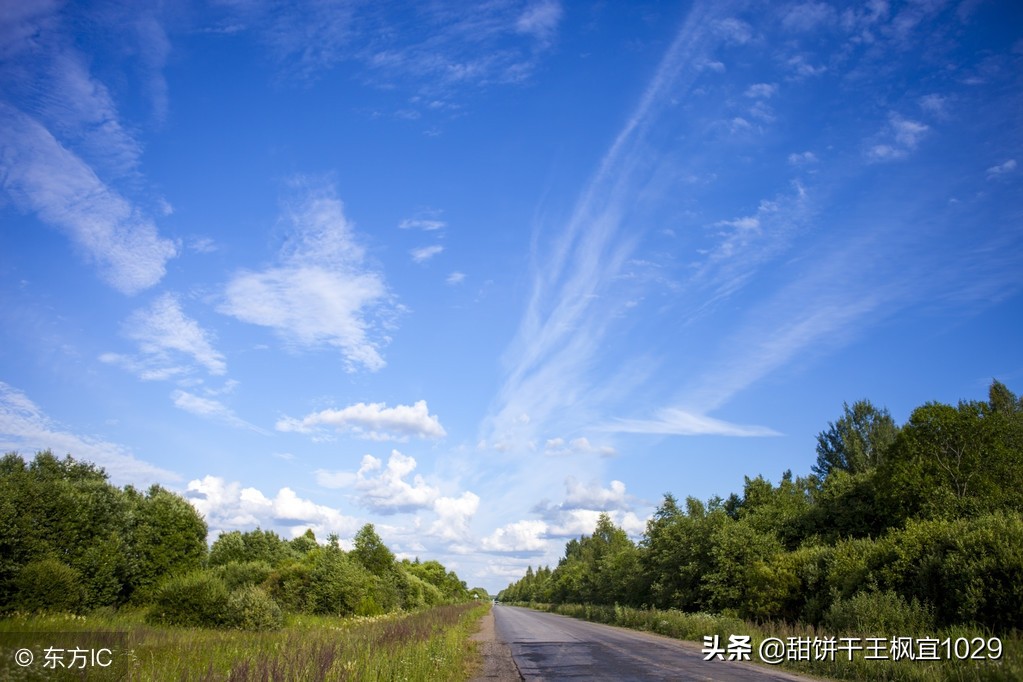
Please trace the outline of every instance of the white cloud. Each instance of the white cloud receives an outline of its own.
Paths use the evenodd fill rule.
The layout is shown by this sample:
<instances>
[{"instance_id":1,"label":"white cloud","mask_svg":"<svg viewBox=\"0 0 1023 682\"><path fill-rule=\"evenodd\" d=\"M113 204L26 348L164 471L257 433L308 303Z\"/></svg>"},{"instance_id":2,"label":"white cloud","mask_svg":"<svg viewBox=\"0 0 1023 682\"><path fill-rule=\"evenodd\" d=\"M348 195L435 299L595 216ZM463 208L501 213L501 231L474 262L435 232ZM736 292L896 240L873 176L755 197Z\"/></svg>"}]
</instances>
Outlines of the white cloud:
<instances>
[{"instance_id":1,"label":"white cloud","mask_svg":"<svg viewBox=\"0 0 1023 682\"><path fill-rule=\"evenodd\" d=\"M412 436L431 439L442 438L447 434L436 415L430 415L426 400L420 400L412 405L398 405L389 409L385 403L358 403L339 410L328 409L308 415L299 420L285 417L277 422L276 430L306 433L312 433L322 426L332 427L342 432L350 432L361 437L374 440L406 440Z\"/></svg>"},{"instance_id":2,"label":"white cloud","mask_svg":"<svg viewBox=\"0 0 1023 682\"><path fill-rule=\"evenodd\" d=\"M778 88L776 84L770 83L758 83L748 87L745 93L746 97L757 99L764 99L769 98L776 94Z\"/></svg>"},{"instance_id":3,"label":"white cloud","mask_svg":"<svg viewBox=\"0 0 1023 682\"><path fill-rule=\"evenodd\" d=\"M767 427L735 424L703 415L689 412L679 408L663 408L657 412L656 418L648 420L638 419L618 419L604 426L607 430L618 432L692 436L697 435L712 435L742 437L777 436L779 433Z\"/></svg>"},{"instance_id":4,"label":"white cloud","mask_svg":"<svg viewBox=\"0 0 1023 682\"><path fill-rule=\"evenodd\" d=\"M753 35L752 27L747 23L741 20L734 18L728 18L718 21L716 24L717 31L728 41L737 44L743 44L747 43L752 39Z\"/></svg>"},{"instance_id":5,"label":"white cloud","mask_svg":"<svg viewBox=\"0 0 1023 682\"><path fill-rule=\"evenodd\" d=\"M868 151L868 158L877 161L885 161L903 159L916 149L924 135L930 130L926 124L904 118L895 113L890 113L888 123L876 137L877 143L872 145Z\"/></svg>"},{"instance_id":6,"label":"white cloud","mask_svg":"<svg viewBox=\"0 0 1023 682\"><path fill-rule=\"evenodd\" d=\"M585 509L607 511L615 509L628 509L630 505L627 498L625 484L617 480L611 481L609 488L604 488L597 484L588 486L571 477L566 482L566 497L561 509Z\"/></svg>"},{"instance_id":7,"label":"white cloud","mask_svg":"<svg viewBox=\"0 0 1023 682\"><path fill-rule=\"evenodd\" d=\"M542 0L532 4L520 15L515 24L516 30L521 33L529 34L541 41L548 41L556 31L562 16L562 9L560 3L553 0Z\"/></svg>"},{"instance_id":8,"label":"white cloud","mask_svg":"<svg viewBox=\"0 0 1023 682\"><path fill-rule=\"evenodd\" d=\"M548 549L548 542L544 537L547 531L547 523L539 520L524 520L508 524L495 530L481 541L481 547L485 552L520 554L542 554Z\"/></svg>"},{"instance_id":9,"label":"white cloud","mask_svg":"<svg viewBox=\"0 0 1023 682\"><path fill-rule=\"evenodd\" d=\"M279 254L279 265L260 271L243 271L236 274L226 286L220 311L243 321L273 329L288 343L302 347L333 347L340 350L349 372L361 367L372 372L386 365L378 350L381 342L370 337L375 315L380 322L390 312L387 308L387 290L382 276L367 269L363 263L363 250L355 241L352 226L343 214L343 206L330 186L315 187L299 182L299 199L289 206L286 215L292 226L291 237Z\"/></svg>"},{"instance_id":10,"label":"white cloud","mask_svg":"<svg viewBox=\"0 0 1023 682\"><path fill-rule=\"evenodd\" d=\"M812 151L806 151L799 153L791 153L788 157L788 162L793 165L803 165L816 163L818 159Z\"/></svg>"},{"instance_id":11,"label":"white cloud","mask_svg":"<svg viewBox=\"0 0 1023 682\"><path fill-rule=\"evenodd\" d=\"M414 261L418 263L423 263L444 251L444 247L440 245L432 245L413 249L410 252Z\"/></svg>"},{"instance_id":12,"label":"white cloud","mask_svg":"<svg viewBox=\"0 0 1023 682\"><path fill-rule=\"evenodd\" d=\"M442 540L463 543L470 539L469 523L479 507L480 497L469 491L465 491L460 497L440 497L435 500L433 509L438 518L431 524L429 530L430 534Z\"/></svg>"},{"instance_id":13,"label":"white cloud","mask_svg":"<svg viewBox=\"0 0 1023 682\"><path fill-rule=\"evenodd\" d=\"M432 219L403 219L398 226L401 229L417 229L425 231L433 231L443 229L447 224L443 221Z\"/></svg>"},{"instance_id":14,"label":"white cloud","mask_svg":"<svg viewBox=\"0 0 1023 682\"><path fill-rule=\"evenodd\" d=\"M834 8L824 2L805 2L789 8L782 20L782 25L787 29L802 32L807 32L815 29L819 26L832 24L836 22L838 17Z\"/></svg>"},{"instance_id":15,"label":"white cloud","mask_svg":"<svg viewBox=\"0 0 1023 682\"><path fill-rule=\"evenodd\" d=\"M616 456L617 452L614 447L607 445L594 445L585 437L579 437L567 442L562 438L558 437L546 440L544 450L545 454L554 456L571 455L579 454L584 455L591 455L595 454L604 457Z\"/></svg>"},{"instance_id":16,"label":"white cloud","mask_svg":"<svg viewBox=\"0 0 1023 682\"><path fill-rule=\"evenodd\" d=\"M387 514L413 511L418 509L431 508L440 495L439 489L428 484L420 475L416 475L410 483L403 479L416 469L416 459L393 449L385 468L380 460L370 455L365 455L357 473L355 487L362 492L360 499L361 504L374 511Z\"/></svg>"},{"instance_id":17,"label":"white cloud","mask_svg":"<svg viewBox=\"0 0 1023 682\"><path fill-rule=\"evenodd\" d=\"M172 359L177 353L188 357L214 375L223 375L226 371L226 363L222 354L213 348L210 334L203 330L195 320L185 315L176 296L168 293L159 297L148 307L134 311L123 324L123 332L126 337L138 343L139 349L144 358L136 363L148 371L157 372L173 369L177 372Z\"/></svg>"},{"instance_id":18,"label":"white cloud","mask_svg":"<svg viewBox=\"0 0 1023 682\"><path fill-rule=\"evenodd\" d=\"M988 168L986 172L988 179L995 179L1011 173L1017 169L1017 163L1015 159L1010 159L1002 163Z\"/></svg>"},{"instance_id":19,"label":"white cloud","mask_svg":"<svg viewBox=\"0 0 1023 682\"><path fill-rule=\"evenodd\" d=\"M241 428L264 434L268 434L265 430L240 418L229 408L219 401L209 398L202 397L182 390L175 390L171 395L174 405L178 408L197 416L221 422L236 428Z\"/></svg>"},{"instance_id":20,"label":"white cloud","mask_svg":"<svg viewBox=\"0 0 1023 682\"><path fill-rule=\"evenodd\" d=\"M947 110L949 101L948 97L936 94L930 94L924 96L919 99L919 103L922 109L928 113L940 118L945 118L948 114Z\"/></svg>"},{"instance_id":21,"label":"white cloud","mask_svg":"<svg viewBox=\"0 0 1023 682\"><path fill-rule=\"evenodd\" d=\"M461 284L465 280L466 276L464 272L455 271L448 275L449 276L445 280L447 284L452 286Z\"/></svg>"},{"instance_id":22,"label":"white cloud","mask_svg":"<svg viewBox=\"0 0 1023 682\"><path fill-rule=\"evenodd\" d=\"M121 195L106 185L84 161L66 148L39 122L8 105L0 103L0 175L4 177L3 187L19 209L37 214L39 219L65 233L80 248L85 259L95 264L102 279L122 293L133 294L152 286L163 278L167 261L177 255L177 245L160 236L154 223Z\"/></svg>"},{"instance_id":23,"label":"white cloud","mask_svg":"<svg viewBox=\"0 0 1023 682\"><path fill-rule=\"evenodd\" d=\"M50 449L57 456L71 454L75 459L92 462L104 468L110 476L111 481L118 485L130 483L143 488L154 482L171 482L180 480L180 476L176 474L135 458L128 447L93 436L76 434L63 429L22 392L0 380L0 452L20 451L23 457L31 459L35 452Z\"/></svg>"},{"instance_id":24,"label":"white cloud","mask_svg":"<svg viewBox=\"0 0 1023 682\"><path fill-rule=\"evenodd\" d=\"M208 475L203 478L189 481L184 497L205 517L213 538L219 532L237 529L250 530L255 527L284 529L293 537L300 535L307 529L312 529L317 536L323 538L334 532L342 536L350 537L360 525L355 518L346 516L337 509L298 497L294 491L287 487L282 488L271 499L255 488L249 487L243 488L239 482L229 482L224 478Z\"/></svg>"},{"instance_id":25,"label":"white cloud","mask_svg":"<svg viewBox=\"0 0 1023 682\"><path fill-rule=\"evenodd\" d=\"M819 76L827 71L827 66L815 66L809 63L804 55L795 55L787 60L786 64L799 78L815 76Z\"/></svg>"}]
</instances>

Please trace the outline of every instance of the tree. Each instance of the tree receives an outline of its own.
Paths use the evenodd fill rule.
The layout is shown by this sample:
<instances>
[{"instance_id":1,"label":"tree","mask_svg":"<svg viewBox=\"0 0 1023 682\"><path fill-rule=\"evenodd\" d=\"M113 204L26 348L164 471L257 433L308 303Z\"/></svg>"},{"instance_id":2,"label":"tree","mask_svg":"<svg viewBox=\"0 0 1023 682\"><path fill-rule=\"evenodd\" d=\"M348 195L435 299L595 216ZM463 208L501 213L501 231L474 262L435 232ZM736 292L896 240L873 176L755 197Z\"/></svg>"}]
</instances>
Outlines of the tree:
<instances>
[{"instance_id":1,"label":"tree","mask_svg":"<svg viewBox=\"0 0 1023 682\"><path fill-rule=\"evenodd\" d=\"M859 400L850 408L847 402L843 404L844 415L836 422L829 422L829 428L818 435L817 460L812 470L823 481L834 469L856 474L873 469L881 463L888 448L892 445L898 432L898 428L886 408L878 409L867 400Z\"/></svg>"},{"instance_id":2,"label":"tree","mask_svg":"<svg viewBox=\"0 0 1023 682\"><path fill-rule=\"evenodd\" d=\"M152 588L169 575L181 574L199 569L207 557L207 525L195 508L181 497L154 484L143 497L136 493L133 497L133 506L128 533L128 547L132 585L142 599L149 599Z\"/></svg>"},{"instance_id":3,"label":"tree","mask_svg":"<svg viewBox=\"0 0 1023 682\"><path fill-rule=\"evenodd\" d=\"M354 539L354 548L351 553L353 557L369 571L378 576L384 576L393 570L395 559L394 555L385 545L376 532L373 524L366 524L359 530Z\"/></svg>"}]
</instances>

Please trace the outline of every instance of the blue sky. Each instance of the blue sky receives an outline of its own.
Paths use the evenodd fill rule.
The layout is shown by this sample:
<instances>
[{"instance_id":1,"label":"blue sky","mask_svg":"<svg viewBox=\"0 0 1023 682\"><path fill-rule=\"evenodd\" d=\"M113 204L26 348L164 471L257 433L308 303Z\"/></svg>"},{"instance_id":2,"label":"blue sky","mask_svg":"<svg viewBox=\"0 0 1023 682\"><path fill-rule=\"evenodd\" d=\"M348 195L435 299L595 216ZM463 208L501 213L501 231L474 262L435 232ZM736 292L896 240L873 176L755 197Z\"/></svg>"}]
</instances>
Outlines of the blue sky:
<instances>
[{"instance_id":1,"label":"blue sky","mask_svg":"<svg viewBox=\"0 0 1023 682\"><path fill-rule=\"evenodd\" d=\"M563 3L552 0L412 4L222 0L140 9L133 3L15 3L0 13L0 447L27 455L44 448L97 462L121 485L160 483L192 499L214 532L260 526L290 537L307 529L348 539L368 521L400 556L440 559L473 585L498 591L532 564L555 562L567 539L589 531L602 510L636 537L665 492L704 499L741 490L744 476L809 473L817 433L860 397L888 407L899 422L928 400L983 399L992 377L1023 391L1023 138L1023 15L1014 2L827 2Z\"/></svg>"}]
</instances>

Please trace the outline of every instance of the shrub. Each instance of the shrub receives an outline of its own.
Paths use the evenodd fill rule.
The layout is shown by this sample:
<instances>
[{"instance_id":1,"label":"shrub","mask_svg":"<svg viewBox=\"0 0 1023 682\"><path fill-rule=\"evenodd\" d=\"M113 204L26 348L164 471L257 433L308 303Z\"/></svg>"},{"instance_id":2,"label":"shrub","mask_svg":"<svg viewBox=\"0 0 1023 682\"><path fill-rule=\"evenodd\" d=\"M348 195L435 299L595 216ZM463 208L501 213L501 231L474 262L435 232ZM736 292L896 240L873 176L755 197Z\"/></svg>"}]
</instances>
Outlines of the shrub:
<instances>
[{"instance_id":1,"label":"shrub","mask_svg":"<svg viewBox=\"0 0 1023 682\"><path fill-rule=\"evenodd\" d=\"M229 598L229 591L221 578L211 571L200 570L167 579L158 589L147 620L152 623L197 627L215 627L226 624Z\"/></svg>"},{"instance_id":2,"label":"shrub","mask_svg":"<svg viewBox=\"0 0 1023 682\"><path fill-rule=\"evenodd\" d=\"M230 594L227 606L226 623L234 627L246 630L277 630L283 625L283 614L279 605L261 588L249 585L242 587Z\"/></svg>"},{"instance_id":3,"label":"shrub","mask_svg":"<svg viewBox=\"0 0 1023 682\"><path fill-rule=\"evenodd\" d=\"M15 608L28 611L54 611L75 612L81 607L82 601L81 578L79 572L54 558L46 558L26 563L18 573L15 581L16 593Z\"/></svg>"},{"instance_id":4,"label":"shrub","mask_svg":"<svg viewBox=\"0 0 1023 682\"><path fill-rule=\"evenodd\" d=\"M825 616L825 624L834 631L849 633L890 636L895 635L904 636L926 634L934 630L934 618L932 610L915 599L911 602L907 602L904 597L892 591L876 592L861 592L848 599L839 598L831 605Z\"/></svg>"},{"instance_id":5,"label":"shrub","mask_svg":"<svg viewBox=\"0 0 1023 682\"><path fill-rule=\"evenodd\" d=\"M307 563L289 563L275 570L267 577L265 583L270 596L287 611L298 612L311 611L310 600L310 587L312 579L312 567Z\"/></svg>"},{"instance_id":6,"label":"shrub","mask_svg":"<svg viewBox=\"0 0 1023 682\"><path fill-rule=\"evenodd\" d=\"M262 584L271 574L271 565L265 561L255 561L239 562L233 561L220 566L216 570L217 574L224 582L227 588L232 591L242 587Z\"/></svg>"}]
</instances>

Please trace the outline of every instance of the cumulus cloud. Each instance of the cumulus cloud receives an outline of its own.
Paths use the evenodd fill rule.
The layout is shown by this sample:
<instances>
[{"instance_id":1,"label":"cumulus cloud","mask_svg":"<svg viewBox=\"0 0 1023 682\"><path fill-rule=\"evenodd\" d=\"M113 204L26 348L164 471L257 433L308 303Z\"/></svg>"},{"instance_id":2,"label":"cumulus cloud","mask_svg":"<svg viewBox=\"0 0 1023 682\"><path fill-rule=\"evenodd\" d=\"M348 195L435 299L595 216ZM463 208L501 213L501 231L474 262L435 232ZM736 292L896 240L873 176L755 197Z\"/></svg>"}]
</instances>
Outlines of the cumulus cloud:
<instances>
[{"instance_id":1,"label":"cumulus cloud","mask_svg":"<svg viewBox=\"0 0 1023 682\"><path fill-rule=\"evenodd\" d=\"M346 516L337 509L299 497L291 488L283 487L272 497L268 497L258 489L251 487L243 488L239 482L230 482L220 477L208 475L203 478L189 481L184 497L205 517L213 538L219 532L237 529L249 530L255 527L283 529L294 538L311 528L318 537L325 537L332 533L350 537L360 525L355 518Z\"/></svg>"},{"instance_id":2,"label":"cumulus cloud","mask_svg":"<svg viewBox=\"0 0 1023 682\"><path fill-rule=\"evenodd\" d=\"M566 497L561 509L586 509L608 511L615 509L627 509L629 505L626 494L625 484L617 480L612 480L608 488L603 488L598 484L586 485L573 478L568 478L566 482Z\"/></svg>"},{"instance_id":3,"label":"cumulus cloud","mask_svg":"<svg viewBox=\"0 0 1023 682\"><path fill-rule=\"evenodd\" d=\"M361 491L360 502L369 509L385 514L414 511L418 509L431 508L440 495L439 489L426 483L422 476L416 474L411 483L403 479L415 470L417 464L414 458L393 450L385 467L380 459L367 454L363 457L361 465L356 474L355 488Z\"/></svg>"},{"instance_id":4,"label":"cumulus cloud","mask_svg":"<svg viewBox=\"0 0 1023 682\"><path fill-rule=\"evenodd\" d=\"M393 449L385 465L382 460L368 454L363 456L359 470L355 472L317 470L316 481L322 486L330 488L353 488L360 493L358 499L361 505L374 512L384 514L409 513L423 511L433 511L436 517L425 533L446 542L465 544L471 538L469 523L479 507L480 497L469 490L458 496L443 496L439 488L430 484L420 475L411 476L417 467L416 459Z\"/></svg>"},{"instance_id":5,"label":"cumulus cloud","mask_svg":"<svg viewBox=\"0 0 1023 682\"><path fill-rule=\"evenodd\" d=\"M245 322L271 328L290 345L307 348L332 347L340 351L349 372L361 368L377 371L386 364L379 352L380 341L371 337L374 322L382 323L389 312L387 290L383 276L365 267L363 250L354 238L354 227L345 217L342 204L332 187L301 182L296 183L300 197L285 208L285 217L292 227L290 238L278 255L278 264L260 271L242 271L235 274L226 286L220 311Z\"/></svg>"},{"instance_id":6,"label":"cumulus cloud","mask_svg":"<svg viewBox=\"0 0 1023 682\"><path fill-rule=\"evenodd\" d=\"M482 539L481 546L484 551L496 553L529 554L542 554L548 549L548 543L545 537L547 530L547 524L540 520L523 520L508 524L495 530L488 536Z\"/></svg>"},{"instance_id":7,"label":"cumulus cloud","mask_svg":"<svg viewBox=\"0 0 1023 682\"><path fill-rule=\"evenodd\" d=\"M469 491L465 491L460 497L441 497L435 500L433 509L437 516L436 520L432 523L429 529L430 534L442 540L453 542L467 542L470 538L470 531L469 524L479 507L480 497Z\"/></svg>"},{"instance_id":8,"label":"cumulus cloud","mask_svg":"<svg viewBox=\"0 0 1023 682\"><path fill-rule=\"evenodd\" d=\"M425 439L442 439L446 433L437 416L429 414L429 409L425 400L420 400L412 405L398 405L389 409L385 403L359 403L340 409L328 409L308 415L300 419L286 417L278 421L276 427L278 431L308 433L315 433L322 427L332 427L340 432L348 432L360 437L373 440L388 440L405 441L414 436Z\"/></svg>"},{"instance_id":9,"label":"cumulus cloud","mask_svg":"<svg viewBox=\"0 0 1023 682\"><path fill-rule=\"evenodd\" d=\"M104 440L96 436L72 433L45 414L26 394L0 380L0 451L21 451L24 456L30 458L35 452L50 449L57 456L71 454L75 459L90 461L104 468L109 475L112 482L118 485L131 484L142 487L155 482L177 482L181 477L174 473L137 459L128 447Z\"/></svg>"}]
</instances>

